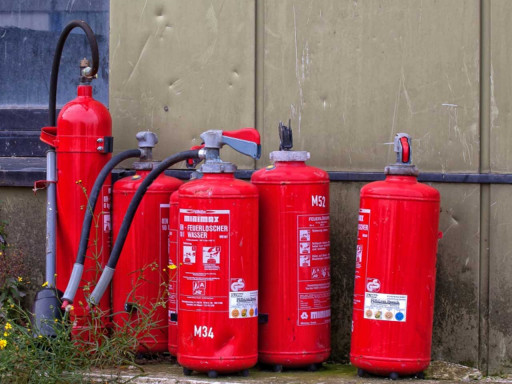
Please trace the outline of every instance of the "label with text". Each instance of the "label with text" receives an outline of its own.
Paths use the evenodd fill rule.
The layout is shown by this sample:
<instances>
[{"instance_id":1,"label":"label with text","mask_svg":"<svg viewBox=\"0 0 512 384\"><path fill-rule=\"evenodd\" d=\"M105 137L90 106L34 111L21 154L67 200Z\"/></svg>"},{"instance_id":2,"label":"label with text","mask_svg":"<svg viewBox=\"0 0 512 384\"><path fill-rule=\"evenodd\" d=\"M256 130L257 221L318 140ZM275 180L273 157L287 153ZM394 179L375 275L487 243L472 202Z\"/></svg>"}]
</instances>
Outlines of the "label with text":
<instances>
[{"instance_id":1,"label":"label with text","mask_svg":"<svg viewBox=\"0 0 512 384\"><path fill-rule=\"evenodd\" d=\"M330 323L330 252L329 229L330 222L328 214L297 215L297 252L298 274L298 325L303 326Z\"/></svg>"},{"instance_id":2,"label":"label with text","mask_svg":"<svg viewBox=\"0 0 512 384\"><path fill-rule=\"evenodd\" d=\"M253 291L240 291L230 292L229 313L229 318L236 318L234 319L257 317L258 313L258 291L257 290Z\"/></svg>"},{"instance_id":3,"label":"label with text","mask_svg":"<svg viewBox=\"0 0 512 384\"><path fill-rule=\"evenodd\" d=\"M179 209L179 273L181 278L179 311L193 311L204 310L220 312L230 310L229 284L225 284L229 279L229 250L230 228L230 210L203 210Z\"/></svg>"},{"instance_id":4,"label":"label with text","mask_svg":"<svg viewBox=\"0 0 512 384\"><path fill-rule=\"evenodd\" d=\"M374 320L385 321L406 322L407 300L407 295L403 295L389 294L366 292L364 302L364 318Z\"/></svg>"}]
</instances>

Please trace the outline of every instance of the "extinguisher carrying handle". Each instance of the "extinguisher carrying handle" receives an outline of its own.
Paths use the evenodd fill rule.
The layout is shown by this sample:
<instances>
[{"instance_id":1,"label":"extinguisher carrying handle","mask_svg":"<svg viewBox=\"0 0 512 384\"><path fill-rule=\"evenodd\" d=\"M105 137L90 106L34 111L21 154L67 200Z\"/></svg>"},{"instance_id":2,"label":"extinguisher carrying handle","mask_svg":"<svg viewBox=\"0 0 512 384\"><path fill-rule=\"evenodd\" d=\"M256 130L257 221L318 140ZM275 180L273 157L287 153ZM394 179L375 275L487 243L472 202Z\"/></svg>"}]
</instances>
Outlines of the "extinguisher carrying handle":
<instances>
[{"instance_id":1,"label":"extinguisher carrying handle","mask_svg":"<svg viewBox=\"0 0 512 384\"><path fill-rule=\"evenodd\" d=\"M132 149L120 153L114 156L107 162L98 175L89 195L87 208L84 216L80 241L75 263L66 289L62 298L63 302L62 308L64 309L68 305L73 302L75 296L82 276L89 238L94 212L101 190L106 179L114 168L123 161L132 158L137 158L141 156L141 149Z\"/></svg>"},{"instance_id":2,"label":"extinguisher carrying handle","mask_svg":"<svg viewBox=\"0 0 512 384\"><path fill-rule=\"evenodd\" d=\"M397 156L397 163L402 164L412 164L412 152L411 143L412 139L408 134L404 133L398 133L394 139L394 150Z\"/></svg>"},{"instance_id":3,"label":"extinguisher carrying handle","mask_svg":"<svg viewBox=\"0 0 512 384\"><path fill-rule=\"evenodd\" d=\"M211 149L219 149L226 145L243 154L258 160L261 156L260 134L255 128L244 128L239 130L231 131L211 130L204 132L200 135L204 142L204 147L206 150Z\"/></svg>"},{"instance_id":4,"label":"extinguisher carrying handle","mask_svg":"<svg viewBox=\"0 0 512 384\"><path fill-rule=\"evenodd\" d=\"M98 304L111 281L133 219L142 199L148 188L158 176L171 166L182 161L186 161L191 158L200 158L204 155L200 154L201 150L188 150L173 155L165 159L154 168L146 177L142 182L135 193L130 203L126 212L106 266L97 284L88 300L90 305L93 306Z\"/></svg>"}]
</instances>

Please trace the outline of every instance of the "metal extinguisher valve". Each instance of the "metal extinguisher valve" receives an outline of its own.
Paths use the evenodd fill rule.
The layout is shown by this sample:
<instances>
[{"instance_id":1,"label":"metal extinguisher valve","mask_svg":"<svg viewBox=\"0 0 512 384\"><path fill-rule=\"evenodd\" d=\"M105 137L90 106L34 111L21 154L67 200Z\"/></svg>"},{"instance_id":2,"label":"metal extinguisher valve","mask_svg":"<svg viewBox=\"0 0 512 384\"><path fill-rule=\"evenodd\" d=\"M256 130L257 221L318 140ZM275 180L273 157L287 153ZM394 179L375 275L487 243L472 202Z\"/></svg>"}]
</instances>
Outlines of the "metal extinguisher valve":
<instances>
[{"instance_id":1,"label":"metal extinguisher valve","mask_svg":"<svg viewBox=\"0 0 512 384\"><path fill-rule=\"evenodd\" d=\"M279 150L282 151L288 151L292 149L293 145L293 138L291 126L291 118L288 123L288 127L282 124L284 123L280 122L278 128L279 132L280 144Z\"/></svg>"},{"instance_id":2,"label":"metal extinguisher valve","mask_svg":"<svg viewBox=\"0 0 512 384\"><path fill-rule=\"evenodd\" d=\"M152 132L148 131L141 131L136 134L136 138L138 142L138 146L141 152L140 161L143 162L151 162L153 159L152 150L158 142L158 138L156 134Z\"/></svg>"},{"instance_id":3,"label":"metal extinguisher valve","mask_svg":"<svg viewBox=\"0 0 512 384\"><path fill-rule=\"evenodd\" d=\"M211 173L231 173L236 170L236 166L232 163L222 161L220 157L220 150L225 144L239 152L255 159L259 159L261 155L260 134L255 128L246 128L234 131L210 130L202 133L200 136L204 142L204 146L200 151L200 156L206 160L201 169L202 172Z\"/></svg>"},{"instance_id":4,"label":"metal extinguisher valve","mask_svg":"<svg viewBox=\"0 0 512 384\"><path fill-rule=\"evenodd\" d=\"M284 161L288 162L293 161L297 161L304 162L310 159L310 153L306 151L296 151L292 150L293 146L293 138L291 124L291 120L289 120L287 127L280 121L278 128L279 136L280 140L279 151L274 151L270 153L270 160L275 162L276 161Z\"/></svg>"},{"instance_id":5,"label":"metal extinguisher valve","mask_svg":"<svg viewBox=\"0 0 512 384\"><path fill-rule=\"evenodd\" d=\"M385 167L385 174L399 175L410 176L418 176L419 172L418 168L412 163L412 150L411 143L412 139L408 134L404 133L397 133L394 139L394 150L396 154L396 163L389 165Z\"/></svg>"}]
</instances>

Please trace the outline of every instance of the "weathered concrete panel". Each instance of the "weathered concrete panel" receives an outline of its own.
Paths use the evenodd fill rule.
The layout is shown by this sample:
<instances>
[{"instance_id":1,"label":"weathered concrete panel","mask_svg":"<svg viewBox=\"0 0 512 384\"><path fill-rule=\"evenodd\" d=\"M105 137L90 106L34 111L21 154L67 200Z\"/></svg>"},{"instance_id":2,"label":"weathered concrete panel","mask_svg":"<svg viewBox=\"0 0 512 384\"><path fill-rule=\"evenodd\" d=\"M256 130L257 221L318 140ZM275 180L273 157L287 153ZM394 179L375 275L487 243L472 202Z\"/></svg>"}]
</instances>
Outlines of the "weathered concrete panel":
<instances>
[{"instance_id":1,"label":"weathered concrete panel","mask_svg":"<svg viewBox=\"0 0 512 384\"><path fill-rule=\"evenodd\" d=\"M491 189L491 215L489 272L490 276L489 295L489 373L512 372L512 334L511 330L512 318L512 307L510 303L512 288L512 264L511 260L512 248L512 206L510 198L512 191L512 186L504 185L493 185Z\"/></svg>"},{"instance_id":2,"label":"weathered concrete panel","mask_svg":"<svg viewBox=\"0 0 512 384\"><path fill-rule=\"evenodd\" d=\"M262 164L268 162L266 153L277 148L277 123L291 116L297 149L311 150L313 157L312 164L331 170L381 170L383 165L393 160L392 148L386 145L397 132L409 132L415 139L415 160L423 171L477 171L479 161L479 4L479 0L427 1L390 0L385 1L318 0L265 0L265 51L258 53L264 57L264 154Z\"/></svg>"},{"instance_id":3,"label":"weathered concrete panel","mask_svg":"<svg viewBox=\"0 0 512 384\"><path fill-rule=\"evenodd\" d=\"M441 194L440 230L445 234L439 243L438 257L432 358L462 363L476 366L478 359L478 280L479 258L479 212L480 194L478 185L434 184ZM365 183L339 183L331 183L331 245L332 307L332 358L338 361L347 361L350 348L350 337L357 226L357 217L360 189Z\"/></svg>"},{"instance_id":4,"label":"weathered concrete panel","mask_svg":"<svg viewBox=\"0 0 512 384\"><path fill-rule=\"evenodd\" d=\"M490 129L491 133L490 142L491 148L490 152L491 162L491 168L493 172L512 172L512 127L512 46L509 38L512 34L512 3L508 0L491 0L491 39L490 43L491 55L491 61L490 118Z\"/></svg>"},{"instance_id":5,"label":"weathered concrete panel","mask_svg":"<svg viewBox=\"0 0 512 384\"><path fill-rule=\"evenodd\" d=\"M480 186L475 184L432 184L441 192L441 204L440 229L443 233L443 238L439 241L437 267L432 358L465 364L476 367L478 363L479 291L479 282L480 202Z\"/></svg>"},{"instance_id":6,"label":"weathered concrete panel","mask_svg":"<svg viewBox=\"0 0 512 384\"><path fill-rule=\"evenodd\" d=\"M360 188L366 183L345 183L337 182L330 185L331 244L331 277L332 281L331 298L332 328L331 326L332 351L331 358L337 361L349 362L352 308L354 284L355 254L357 239L357 230Z\"/></svg>"},{"instance_id":7,"label":"weathered concrete panel","mask_svg":"<svg viewBox=\"0 0 512 384\"><path fill-rule=\"evenodd\" d=\"M39 191L36 196L29 188L2 188L0 195L0 221L3 225L9 247L6 252L6 256L12 263L9 267L31 282L30 299L38 288L39 289L45 278L45 218L46 196L44 191Z\"/></svg>"},{"instance_id":8,"label":"weathered concrete panel","mask_svg":"<svg viewBox=\"0 0 512 384\"><path fill-rule=\"evenodd\" d=\"M135 147L134 135L138 131L148 129L158 133L160 142L155 152L157 157L162 158L200 143L199 134L208 129L233 130L254 125L255 1L228 0L224 1L196 0L190 1L137 1L111 0L110 61L111 65L110 100L116 151ZM225 159L234 158L238 164L253 168L254 162L242 156L229 156Z\"/></svg>"}]
</instances>

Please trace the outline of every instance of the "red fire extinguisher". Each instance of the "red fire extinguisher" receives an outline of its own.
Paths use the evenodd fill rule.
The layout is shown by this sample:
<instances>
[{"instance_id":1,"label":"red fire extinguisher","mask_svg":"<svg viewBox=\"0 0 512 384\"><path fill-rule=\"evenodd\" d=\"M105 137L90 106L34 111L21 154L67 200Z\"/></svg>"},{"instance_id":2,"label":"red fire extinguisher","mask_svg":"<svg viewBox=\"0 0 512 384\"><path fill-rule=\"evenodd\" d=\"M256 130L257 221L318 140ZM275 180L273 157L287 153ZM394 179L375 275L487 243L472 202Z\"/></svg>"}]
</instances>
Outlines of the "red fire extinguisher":
<instances>
[{"instance_id":1,"label":"red fire extinguisher","mask_svg":"<svg viewBox=\"0 0 512 384\"><path fill-rule=\"evenodd\" d=\"M275 372L285 367L307 367L311 370L316 370L319 364L327 360L330 354L330 253L329 230L329 178L327 172L305 164L310 154L304 151L292 151L292 129L281 124L279 130L281 140L280 151L271 152L270 157L274 164L254 173L251 180L258 188L260 199L260 248L259 301L260 313L259 342L259 362L273 366Z\"/></svg>"},{"instance_id":2,"label":"red fire extinguisher","mask_svg":"<svg viewBox=\"0 0 512 384\"><path fill-rule=\"evenodd\" d=\"M411 163L411 138L406 134L397 134L393 142L398 162L385 168L386 180L367 184L361 189L359 216L350 361L362 376L367 372L380 375L388 375L393 379L407 375L423 376L423 371L428 367L430 360L435 284L437 243L439 236L438 227L440 207L440 195L436 189L417 182L418 169Z\"/></svg>"},{"instance_id":3,"label":"red fire extinguisher","mask_svg":"<svg viewBox=\"0 0 512 384\"><path fill-rule=\"evenodd\" d=\"M248 376L248 369L257 363L258 306L258 192L254 185L234 178L235 164L221 161L218 150L225 144L244 154L257 159L260 155L260 137L256 130L248 128L232 132L210 130L200 135L204 142L203 152L205 161L201 168L202 177L182 185L179 189L179 273L178 349L177 353L178 363L184 367L184 374L189 375L191 371L208 372L208 376L215 377L220 373L241 371Z\"/></svg>"},{"instance_id":4,"label":"red fire extinguisher","mask_svg":"<svg viewBox=\"0 0 512 384\"><path fill-rule=\"evenodd\" d=\"M168 281L168 241L169 219L169 198L172 192L178 189L182 182L175 178L161 174L146 191L131 225L112 283L112 298L113 320L115 324L127 327L128 332L137 329L138 352L166 352L168 343L167 320L167 307L160 302L164 300ZM152 149L159 141L153 132L145 131L136 134L141 155L140 161L133 164L135 175L126 177L115 183L113 197L113 224L115 240L128 206L141 183L157 163L153 162Z\"/></svg>"},{"instance_id":5,"label":"red fire extinguisher","mask_svg":"<svg viewBox=\"0 0 512 384\"><path fill-rule=\"evenodd\" d=\"M87 204L88 195L99 172L111 157L113 142L110 115L106 107L92 97L93 90L90 84L92 78L88 75L91 71L88 60L81 60L80 83L77 92L77 98L66 104L61 110L55 127L46 127L42 129L41 140L55 148L57 163L57 175L56 192L57 206L56 285L63 292L70 277L79 244L82 222ZM111 226L110 211L111 181L109 176L103 186L100 201L94 212L95 224L89 245L84 270L83 283L93 281L98 274L97 265L102 263L109 255ZM73 316L74 323L73 336L85 339L89 337L89 330L87 304L81 289L75 301ZM110 307L110 296L105 296L99 306L103 313L108 314ZM58 52L56 56L60 61L60 54L66 34L63 39L59 40ZM107 320L102 322L100 333L106 330ZM52 83L56 78L58 71L52 72ZM68 24L67 33L71 30Z\"/></svg>"}]
</instances>

